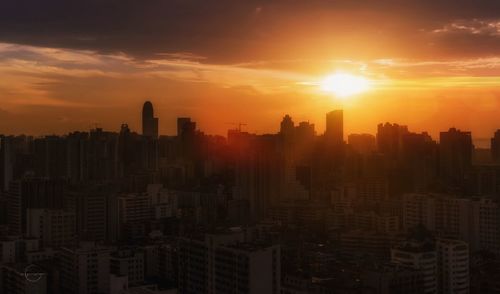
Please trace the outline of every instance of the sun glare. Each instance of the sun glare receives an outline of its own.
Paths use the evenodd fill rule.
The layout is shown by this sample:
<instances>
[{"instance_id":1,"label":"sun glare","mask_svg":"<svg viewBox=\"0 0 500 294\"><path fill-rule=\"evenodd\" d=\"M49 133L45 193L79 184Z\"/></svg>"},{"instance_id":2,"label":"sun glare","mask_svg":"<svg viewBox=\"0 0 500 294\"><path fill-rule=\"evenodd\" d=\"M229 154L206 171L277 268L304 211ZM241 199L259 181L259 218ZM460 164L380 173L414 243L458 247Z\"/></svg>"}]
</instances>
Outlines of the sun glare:
<instances>
[{"instance_id":1,"label":"sun glare","mask_svg":"<svg viewBox=\"0 0 500 294\"><path fill-rule=\"evenodd\" d=\"M320 86L322 91L333 93L340 98L344 98L361 93L367 91L370 87L370 81L364 77L345 73L340 73L340 72L328 76L321 81Z\"/></svg>"}]
</instances>

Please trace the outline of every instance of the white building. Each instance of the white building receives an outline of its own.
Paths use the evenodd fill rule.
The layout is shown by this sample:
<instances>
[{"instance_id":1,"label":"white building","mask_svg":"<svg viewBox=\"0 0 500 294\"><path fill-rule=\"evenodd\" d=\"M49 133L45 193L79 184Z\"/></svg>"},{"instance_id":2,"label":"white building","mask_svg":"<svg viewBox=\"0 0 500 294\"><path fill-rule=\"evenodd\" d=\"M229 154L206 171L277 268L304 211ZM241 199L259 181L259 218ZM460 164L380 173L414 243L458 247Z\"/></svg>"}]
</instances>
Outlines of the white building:
<instances>
[{"instance_id":1,"label":"white building","mask_svg":"<svg viewBox=\"0 0 500 294\"><path fill-rule=\"evenodd\" d=\"M110 255L111 249L107 247L101 247L89 242L85 243L82 242L78 248L61 248L59 256L61 288L64 293L81 294L108 293L110 284Z\"/></svg>"},{"instance_id":2,"label":"white building","mask_svg":"<svg viewBox=\"0 0 500 294\"><path fill-rule=\"evenodd\" d=\"M139 193L133 194L122 195L117 198L118 206L118 221L120 228L120 238L143 236L147 234L146 229L147 222L153 219L153 216L150 197L145 193Z\"/></svg>"},{"instance_id":3,"label":"white building","mask_svg":"<svg viewBox=\"0 0 500 294\"><path fill-rule=\"evenodd\" d=\"M425 294L437 293L438 289L438 281L437 277L438 271L437 267L438 265L438 258L433 243L424 241L422 242L411 240L402 243L391 250L391 262L414 269L420 270L423 274L424 292Z\"/></svg>"},{"instance_id":4,"label":"white building","mask_svg":"<svg viewBox=\"0 0 500 294\"><path fill-rule=\"evenodd\" d=\"M468 243L472 252L480 250L489 250L500 254L500 212L498 204L487 198L459 198L451 195L435 194L405 194L403 197L403 226L406 229L422 224L437 236L443 238L462 240Z\"/></svg>"},{"instance_id":5,"label":"white building","mask_svg":"<svg viewBox=\"0 0 500 294\"><path fill-rule=\"evenodd\" d=\"M470 286L469 279L469 249L467 244L463 241L444 239L438 239L436 243L438 258L439 283L440 293L447 294L465 294L469 293Z\"/></svg>"},{"instance_id":6,"label":"white building","mask_svg":"<svg viewBox=\"0 0 500 294\"><path fill-rule=\"evenodd\" d=\"M74 213L62 210L34 209L28 209L27 214L27 227L26 231L28 236L40 239L44 247L53 247L57 248L65 246L73 246L76 240L76 218Z\"/></svg>"},{"instance_id":7,"label":"white building","mask_svg":"<svg viewBox=\"0 0 500 294\"><path fill-rule=\"evenodd\" d=\"M110 265L111 273L117 276L128 276L128 284L132 286L137 285L144 283L144 252L138 250L128 249L122 249L112 253L110 257Z\"/></svg>"},{"instance_id":8,"label":"white building","mask_svg":"<svg viewBox=\"0 0 500 294\"><path fill-rule=\"evenodd\" d=\"M272 246L263 246L245 242L245 237L243 233L235 233L231 234L208 234L202 239L181 239L179 247L179 293L257 293L261 294L272 293L280 294L281 288L280 248L278 245Z\"/></svg>"}]
</instances>

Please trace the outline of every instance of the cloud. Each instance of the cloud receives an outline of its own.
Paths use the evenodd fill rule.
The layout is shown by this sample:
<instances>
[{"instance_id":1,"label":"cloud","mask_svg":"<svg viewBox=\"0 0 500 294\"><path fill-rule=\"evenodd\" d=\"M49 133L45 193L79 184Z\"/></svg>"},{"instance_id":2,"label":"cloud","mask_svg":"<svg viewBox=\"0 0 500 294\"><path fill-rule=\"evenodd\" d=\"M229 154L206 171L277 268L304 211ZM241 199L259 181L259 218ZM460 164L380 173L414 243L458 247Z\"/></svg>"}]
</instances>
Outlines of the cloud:
<instances>
[{"instance_id":1,"label":"cloud","mask_svg":"<svg viewBox=\"0 0 500 294\"><path fill-rule=\"evenodd\" d=\"M490 20L473 19L471 20L461 20L452 22L447 24L441 28L433 30L433 33L440 34L460 34L481 35L497 37L500 37L500 19Z\"/></svg>"},{"instance_id":2,"label":"cloud","mask_svg":"<svg viewBox=\"0 0 500 294\"><path fill-rule=\"evenodd\" d=\"M418 30L444 29L446 25L457 19L469 20L498 18L500 1L494 0L473 1L467 0L362 0L358 1L342 0L311 0L307 1L291 0L266 1L262 0L154 0L146 1L124 0L45 0L0 1L0 41L44 47L89 50L107 54L120 52L139 58L151 58L160 53L175 55L187 53L192 55L181 57L198 60L198 56L212 63L237 63L268 59L289 59L313 57L330 58L335 56L341 58L382 57L399 53L401 58L427 54L436 54L455 45L447 42L437 43L444 48L427 45L434 40ZM420 51L415 50L413 42L418 42ZM391 49L388 44L399 48Z\"/></svg>"}]
</instances>

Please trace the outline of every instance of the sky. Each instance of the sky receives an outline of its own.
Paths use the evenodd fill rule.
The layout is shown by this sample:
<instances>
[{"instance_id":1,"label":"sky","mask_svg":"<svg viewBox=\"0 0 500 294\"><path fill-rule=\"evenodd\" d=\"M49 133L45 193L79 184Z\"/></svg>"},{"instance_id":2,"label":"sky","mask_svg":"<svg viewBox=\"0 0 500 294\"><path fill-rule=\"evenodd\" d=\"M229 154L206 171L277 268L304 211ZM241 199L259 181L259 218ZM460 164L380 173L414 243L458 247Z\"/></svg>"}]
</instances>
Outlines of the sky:
<instances>
[{"instance_id":1,"label":"sky","mask_svg":"<svg viewBox=\"0 0 500 294\"><path fill-rule=\"evenodd\" d=\"M0 134L62 134L74 130L87 130L96 126L115 131L124 122L134 130L140 131L141 106L147 99L153 102L156 116L160 118L160 134L174 134L176 116L191 116L206 133L222 134L239 123L245 123L244 130L259 133L276 132L283 115L290 114L295 122L308 121L315 123L318 134L324 130L326 111L344 108L346 133L375 133L377 124L388 121L408 125L413 132L428 131L437 140L440 132L452 126L473 132L474 138L485 141L500 127L500 1L496 0L357 0L212 0L72 0L8 0L0 2ZM328 76L340 72L370 80L370 90L346 98L321 90L321 82Z\"/></svg>"}]
</instances>

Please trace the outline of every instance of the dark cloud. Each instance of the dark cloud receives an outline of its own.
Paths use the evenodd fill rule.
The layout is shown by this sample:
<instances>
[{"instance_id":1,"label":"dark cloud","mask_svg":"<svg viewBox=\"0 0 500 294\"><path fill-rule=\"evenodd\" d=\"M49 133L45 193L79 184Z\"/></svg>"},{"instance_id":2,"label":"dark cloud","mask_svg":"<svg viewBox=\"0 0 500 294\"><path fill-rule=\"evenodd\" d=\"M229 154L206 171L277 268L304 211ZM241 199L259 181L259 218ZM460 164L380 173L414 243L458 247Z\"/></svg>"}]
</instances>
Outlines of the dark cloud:
<instances>
[{"instance_id":1,"label":"dark cloud","mask_svg":"<svg viewBox=\"0 0 500 294\"><path fill-rule=\"evenodd\" d=\"M345 41L367 39L375 49L381 47L380 52L374 50L374 55L383 55L384 43L396 43L404 51L416 46L410 42L435 43L436 36L431 37L421 33L431 31L459 19L492 19L500 17L500 1L496 0L433 0L386 0L382 1L364 0L357 1L343 0L310 0L306 1L290 0L219 0L215 1L197 0L151 0L147 1L127 0L82 0L78 1L58 0L8 0L0 2L0 41L32 45L96 50L100 52L124 52L136 56L150 56L160 53L190 53L207 57L209 61L227 62L278 57L282 54L295 55L315 55L320 53L320 46L336 47L335 53L346 55L353 54L352 47L344 45ZM456 47L457 38L439 38L439 48L424 49L430 54ZM487 46L478 46L484 49L491 48L491 53L500 48L497 40ZM474 50L468 43L466 50ZM303 43L313 48L304 48Z\"/></svg>"}]
</instances>

